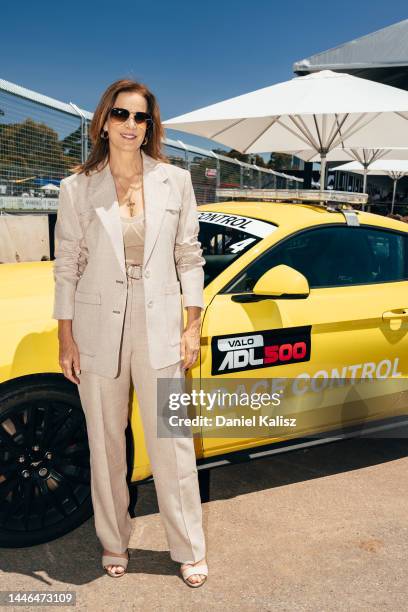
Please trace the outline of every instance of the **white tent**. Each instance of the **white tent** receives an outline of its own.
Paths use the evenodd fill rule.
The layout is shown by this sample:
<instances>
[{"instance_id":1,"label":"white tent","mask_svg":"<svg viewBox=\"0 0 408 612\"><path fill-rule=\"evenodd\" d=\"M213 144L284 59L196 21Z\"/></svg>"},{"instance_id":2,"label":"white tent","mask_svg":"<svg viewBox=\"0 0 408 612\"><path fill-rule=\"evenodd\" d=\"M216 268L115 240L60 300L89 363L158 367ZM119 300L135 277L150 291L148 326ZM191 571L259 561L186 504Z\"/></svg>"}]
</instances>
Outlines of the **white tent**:
<instances>
[{"instance_id":1,"label":"white tent","mask_svg":"<svg viewBox=\"0 0 408 612\"><path fill-rule=\"evenodd\" d=\"M324 70L228 99L162 122L165 127L205 137L234 148L243 153L256 153L277 151L284 152L308 149L319 155L321 160L321 177L325 177L326 155L333 149L341 147L349 148L363 148L408 147L408 92L347 74ZM324 184L321 178L322 189Z\"/></svg>"},{"instance_id":2,"label":"white tent","mask_svg":"<svg viewBox=\"0 0 408 612\"><path fill-rule=\"evenodd\" d=\"M366 169L358 162L352 162L332 168L332 170L336 170L359 173L363 175L365 171L372 175L385 175L390 177L393 181L393 193L391 211L393 214L395 200L397 181L408 174L408 159L401 160L401 159L389 160L379 160L372 163L368 169Z\"/></svg>"},{"instance_id":3,"label":"white tent","mask_svg":"<svg viewBox=\"0 0 408 612\"><path fill-rule=\"evenodd\" d=\"M51 183L50 183L41 187L40 189L47 191L59 191L59 187Z\"/></svg>"}]
</instances>

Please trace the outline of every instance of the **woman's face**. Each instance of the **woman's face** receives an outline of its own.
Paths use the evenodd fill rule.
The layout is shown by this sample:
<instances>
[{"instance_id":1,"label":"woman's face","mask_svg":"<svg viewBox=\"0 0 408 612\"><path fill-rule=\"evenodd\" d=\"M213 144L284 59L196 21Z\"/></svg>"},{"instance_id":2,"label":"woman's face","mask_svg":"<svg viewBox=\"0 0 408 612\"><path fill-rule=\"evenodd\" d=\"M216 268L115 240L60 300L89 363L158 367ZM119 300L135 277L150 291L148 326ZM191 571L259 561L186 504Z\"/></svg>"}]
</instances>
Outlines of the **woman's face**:
<instances>
[{"instance_id":1,"label":"woman's face","mask_svg":"<svg viewBox=\"0 0 408 612\"><path fill-rule=\"evenodd\" d=\"M147 112L147 102L143 95L136 92L120 92L117 97L114 106L129 110L131 114L125 123L118 123L109 116L104 125L104 129L108 131L109 139L109 145L110 149L117 149L123 151L135 151L139 149L145 138L147 127L147 123L140 124L136 124L133 113L138 111ZM131 135L135 137L127 138L123 135Z\"/></svg>"}]
</instances>

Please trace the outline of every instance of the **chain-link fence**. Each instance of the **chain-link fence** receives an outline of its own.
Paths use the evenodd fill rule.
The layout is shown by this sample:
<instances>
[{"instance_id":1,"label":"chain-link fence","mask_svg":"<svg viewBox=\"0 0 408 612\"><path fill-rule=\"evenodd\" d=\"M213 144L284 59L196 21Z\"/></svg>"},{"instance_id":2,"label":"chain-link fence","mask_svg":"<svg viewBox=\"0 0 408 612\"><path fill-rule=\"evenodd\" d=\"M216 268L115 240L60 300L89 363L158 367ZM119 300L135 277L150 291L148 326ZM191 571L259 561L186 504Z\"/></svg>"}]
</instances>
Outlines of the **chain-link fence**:
<instances>
[{"instance_id":1,"label":"chain-link fence","mask_svg":"<svg viewBox=\"0 0 408 612\"><path fill-rule=\"evenodd\" d=\"M91 145L88 135L88 129L92 114L71 102L67 104L4 80L0 79L0 209L8 211L56 211L60 180L71 173L68 169L87 158ZM164 152L173 163L191 171L197 202L202 203L217 201L216 189L222 187L258 188L267 187L290 188L301 185L302 179L234 160L205 149L188 145L178 140L164 139Z\"/></svg>"}]
</instances>

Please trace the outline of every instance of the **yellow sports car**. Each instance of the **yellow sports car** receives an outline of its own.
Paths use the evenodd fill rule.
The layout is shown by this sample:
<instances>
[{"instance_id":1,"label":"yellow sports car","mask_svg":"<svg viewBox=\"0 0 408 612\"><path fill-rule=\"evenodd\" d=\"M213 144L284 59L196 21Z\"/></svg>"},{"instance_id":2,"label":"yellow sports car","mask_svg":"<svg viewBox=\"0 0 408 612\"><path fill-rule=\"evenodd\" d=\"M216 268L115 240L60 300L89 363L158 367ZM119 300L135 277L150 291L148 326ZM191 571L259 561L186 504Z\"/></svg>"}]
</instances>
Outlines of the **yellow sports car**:
<instances>
[{"instance_id":1,"label":"yellow sports car","mask_svg":"<svg viewBox=\"0 0 408 612\"><path fill-rule=\"evenodd\" d=\"M350 431L361 423L376 424L402 417L407 411L401 388L385 388L386 381L405 381L408 374L408 225L400 221L353 209L330 193L325 204L308 199L306 192L295 203L288 193L274 201L229 201L199 206L200 239L206 261L200 356L185 378L199 388L214 382L225 385L250 380L264 383L279 380L279 392L289 380L293 392L284 414L297 418L297 427L278 431L271 427L260 429L229 429L226 418L219 429L203 420L194 430L199 474L216 465L298 447L314 435L323 442L328 433ZM54 292L52 262L4 264L0 267L1 301L0 336L0 546L7 547L27 546L52 540L76 528L92 515L89 460L85 421L76 385L65 379L58 364L57 323L51 318ZM151 479L151 472L135 395L128 430L128 482L134 484ZM383 389L359 391L354 383L358 381L380 381ZM331 398L318 394L333 381L340 381ZM215 403L210 416L226 417L224 407ZM318 401L305 401L309 392L319 397ZM204 405L197 412L204 416Z\"/></svg>"}]
</instances>

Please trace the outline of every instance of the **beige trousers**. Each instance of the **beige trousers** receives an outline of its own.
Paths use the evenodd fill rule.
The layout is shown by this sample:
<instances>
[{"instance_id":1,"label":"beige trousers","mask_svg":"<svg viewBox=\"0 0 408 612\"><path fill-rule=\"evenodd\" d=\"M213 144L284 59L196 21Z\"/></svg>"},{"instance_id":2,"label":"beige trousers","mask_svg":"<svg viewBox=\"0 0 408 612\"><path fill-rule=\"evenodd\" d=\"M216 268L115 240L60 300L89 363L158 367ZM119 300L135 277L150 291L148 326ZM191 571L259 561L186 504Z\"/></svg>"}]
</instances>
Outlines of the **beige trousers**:
<instances>
[{"instance_id":1,"label":"beige trousers","mask_svg":"<svg viewBox=\"0 0 408 612\"><path fill-rule=\"evenodd\" d=\"M91 489L96 533L104 549L117 553L124 553L128 547L132 531L132 520L128 512L129 494L126 478L126 453L125 432L131 400L130 387L132 382L138 399L146 444L153 475L161 518L164 525L172 560L182 563L194 563L205 557L205 542L202 523L202 511L193 437L157 437L157 382L159 377L184 379L182 360L162 369L153 369L150 365L148 353L143 280L135 278L128 278L128 294L120 355L120 364L117 378L111 379L83 370L79 375L80 382L78 389L86 420L90 451Z\"/></svg>"}]
</instances>

